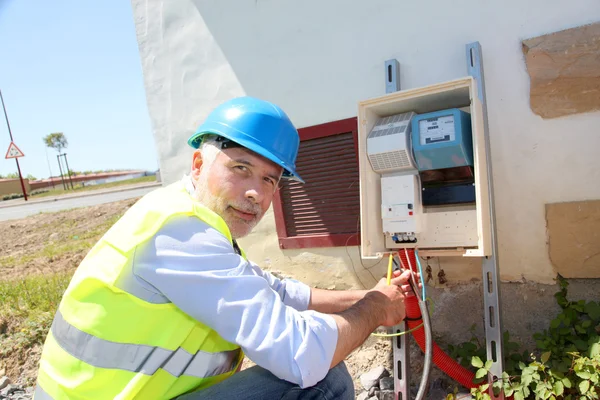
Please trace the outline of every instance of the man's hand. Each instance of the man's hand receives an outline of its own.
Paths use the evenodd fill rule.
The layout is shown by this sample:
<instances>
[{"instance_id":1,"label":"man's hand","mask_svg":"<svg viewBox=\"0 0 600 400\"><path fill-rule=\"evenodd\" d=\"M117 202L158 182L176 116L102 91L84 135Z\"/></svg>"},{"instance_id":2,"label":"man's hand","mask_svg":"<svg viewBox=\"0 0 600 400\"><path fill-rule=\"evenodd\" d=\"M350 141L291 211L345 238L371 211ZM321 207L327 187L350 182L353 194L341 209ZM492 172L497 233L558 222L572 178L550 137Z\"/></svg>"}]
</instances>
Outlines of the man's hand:
<instances>
[{"instance_id":1,"label":"man's hand","mask_svg":"<svg viewBox=\"0 0 600 400\"><path fill-rule=\"evenodd\" d=\"M410 297L415 295L411 285L409 283L412 279L408 281L407 282L407 283L402 285L401 287L406 297ZM422 289L422 284L419 277L419 274L415 273L413 273L414 278L416 283L417 283L418 289ZM405 272L408 270L394 270L393 273L392 278L397 277L401 275L403 271ZM383 276L387 279L387 274Z\"/></svg>"},{"instance_id":2,"label":"man's hand","mask_svg":"<svg viewBox=\"0 0 600 400\"><path fill-rule=\"evenodd\" d=\"M395 270L389 286L386 278L382 278L374 288L368 292L365 298L372 296L377 296L377 300L382 302L380 307L382 311L383 321L378 322L380 325L391 326L398 324L405 318L405 307L404 302L407 292L412 292L409 284L407 283L410 278L410 271L399 272Z\"/></svg>"},{"instance_id":3,"label":"man's hand","mask_svg":"<svg viewBox=\"0 0 600 400\"><path fill-rule=\"evenodd\" d=\"M387 280L383 279L359 301L351 307L338 314L332 314L338 327L338 340L331 366L335 366L365 341L368 336L380 325L391 326L396 325L404 319L405 311L403 286L405 289L411 272L406 272L393 275L390 285L387 285Z\"/></svg>"}]
</instances>

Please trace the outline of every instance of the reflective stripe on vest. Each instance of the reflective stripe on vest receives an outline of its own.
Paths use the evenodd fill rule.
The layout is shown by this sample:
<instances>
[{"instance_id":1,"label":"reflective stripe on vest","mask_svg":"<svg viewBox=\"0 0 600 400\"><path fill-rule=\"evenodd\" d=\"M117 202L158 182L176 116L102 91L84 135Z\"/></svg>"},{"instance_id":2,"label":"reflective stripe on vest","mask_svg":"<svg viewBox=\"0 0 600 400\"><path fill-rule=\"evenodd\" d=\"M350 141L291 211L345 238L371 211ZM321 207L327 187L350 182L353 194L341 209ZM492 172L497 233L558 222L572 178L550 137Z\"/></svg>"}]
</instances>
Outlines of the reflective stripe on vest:
<instances>
[{"instance_id":1,"label":"reflective stripe on vest","mask_svg":"<svg viewBox=\"0 0 600 400\"><path fill-rule=\"evenodd\" d=\"M95 337L78 329L64 320L59 310L56 315L51 328L54 338L61 347L72 356L90 365L101 368L120 369L153 376L160 367L175 377L185 375L201 378L205 378L218 375L232 371L236 367L240 354L240 349L214 353L199 351L193 355L181 348L172 350L144 345L129 344L113 342Z\"/></svg>"}]
</instances>

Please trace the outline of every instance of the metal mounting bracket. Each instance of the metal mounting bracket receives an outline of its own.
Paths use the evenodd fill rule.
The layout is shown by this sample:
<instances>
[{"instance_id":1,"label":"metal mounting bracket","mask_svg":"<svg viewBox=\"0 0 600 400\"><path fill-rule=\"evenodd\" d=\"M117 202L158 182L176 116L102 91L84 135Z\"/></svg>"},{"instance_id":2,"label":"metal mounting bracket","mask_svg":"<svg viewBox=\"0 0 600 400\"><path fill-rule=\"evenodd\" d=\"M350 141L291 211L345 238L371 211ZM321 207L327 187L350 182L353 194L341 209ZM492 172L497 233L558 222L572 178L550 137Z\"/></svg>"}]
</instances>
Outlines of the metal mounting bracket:
<instances>
[{"instance_id":1,"label":"metal mounting bracket","mask_svg":"<svg viewBox=\"0 0 600 400\"><path fill-rule=\"evenodd\" d=\"M501 378L504 368L503 343L500 302L500 295L498 261L498 249L497 242L493 184L487 108L483 64L482 48L479 42L474 42L466 45L467 71L476 81L477 95L482 105L485 143L485 150L487 162L488 194L489 198L492 251L492 255L482 260L484 317L486 341L487 359L493 361L488 379L490 383L490 393L491 398L504 399L503 393L496 397L491 390L491 384L495 378Z\"/></svg>"},{"instance_id":2,"label":"metal mounting bracket","mask_svg":"<svg viewBox=\"0 0 600 400\"><path fill-rule=\"evenodd\" d=\"M394 386L395 400L410 400L410 378L409 344L408 335L401 335L392 338L393 356L393 370ZM393 327L393 333L405 332L408 328L407 323L403 322Z\"/></svg>"},{"instance_id":3,"label":"metal mounting bracket","mask_svg":"<svg viewBox=\"0 0 600 400\"><path fill-rule=\"evenodd\" d=\"M401 335L392 338L394 391L396 400L410 400L410 378L409 349L409 340L408 335ZM400 63L395 59L385 60L385 85L386 93L391 93L401 90L400 77ZM408 329L407 323L403 322L393 327L393 333L403 332Z\"/></svg>"}]
</instances>

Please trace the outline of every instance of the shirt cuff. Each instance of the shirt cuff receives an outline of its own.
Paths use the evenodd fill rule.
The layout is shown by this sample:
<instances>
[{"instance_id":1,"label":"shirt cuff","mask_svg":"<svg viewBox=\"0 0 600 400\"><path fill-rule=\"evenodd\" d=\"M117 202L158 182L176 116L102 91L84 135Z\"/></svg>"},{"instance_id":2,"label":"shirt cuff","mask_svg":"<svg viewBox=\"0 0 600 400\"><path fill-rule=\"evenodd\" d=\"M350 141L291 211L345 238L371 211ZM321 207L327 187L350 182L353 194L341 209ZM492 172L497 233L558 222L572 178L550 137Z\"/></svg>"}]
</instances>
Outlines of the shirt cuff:
<instances>
[{"instance_id":1,"label":"shirt cuff","mask_svg":"<svg viewBox=\"0 0 600 400\"><path fill-rule=\"evenodd\" d=\"M299 349L295 359L300 371L301 377L300 387L304 389L315 385L326 377L329 371L337 345L338 337L338 330L336 322L332 316L311 310L301 313L310 326L311 335L319 340L304 341L305 346L310 343L311 346L321 346L318 352L314 347L310 350L306 348Z\"/></svg>"}]
</instances>

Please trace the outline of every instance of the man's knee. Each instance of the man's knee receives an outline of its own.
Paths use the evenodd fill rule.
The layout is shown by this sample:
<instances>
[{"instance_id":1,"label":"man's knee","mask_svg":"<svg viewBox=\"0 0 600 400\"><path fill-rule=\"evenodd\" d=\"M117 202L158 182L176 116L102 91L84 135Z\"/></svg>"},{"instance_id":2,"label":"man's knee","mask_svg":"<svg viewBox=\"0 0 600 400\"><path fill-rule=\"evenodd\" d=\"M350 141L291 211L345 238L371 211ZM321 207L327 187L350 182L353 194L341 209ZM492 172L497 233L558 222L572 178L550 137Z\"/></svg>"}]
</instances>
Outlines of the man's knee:
<instances>
[{"instance_id":1,"label":"man's knee","mask_svg":"<svg viewBox=\"0 0 600 400\"><path fill-rule=\"evenodd\" d=\"M341 396L337 398L354 398L354 383L352 378L348 371L346 366L344 362L340 362L340 363L330 370L326 378L328 382L328 386L339 396Z\"/></svg>"}]
</instances>

